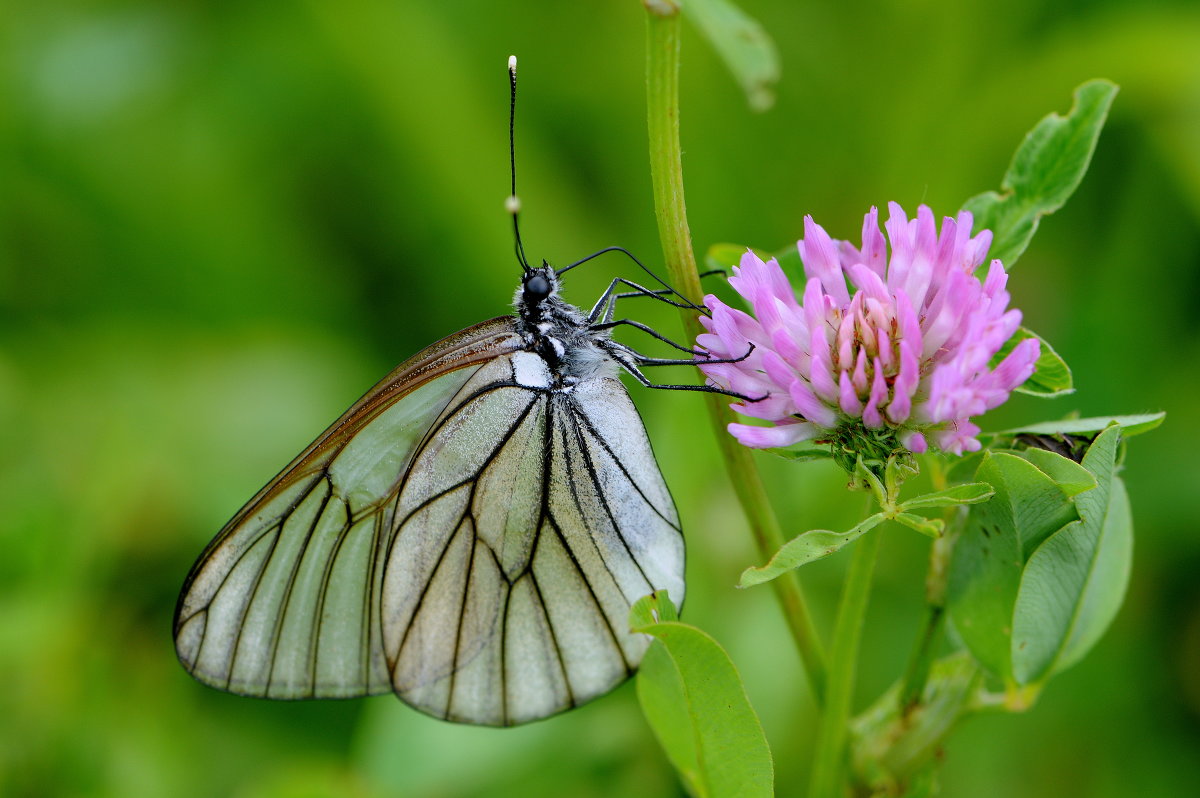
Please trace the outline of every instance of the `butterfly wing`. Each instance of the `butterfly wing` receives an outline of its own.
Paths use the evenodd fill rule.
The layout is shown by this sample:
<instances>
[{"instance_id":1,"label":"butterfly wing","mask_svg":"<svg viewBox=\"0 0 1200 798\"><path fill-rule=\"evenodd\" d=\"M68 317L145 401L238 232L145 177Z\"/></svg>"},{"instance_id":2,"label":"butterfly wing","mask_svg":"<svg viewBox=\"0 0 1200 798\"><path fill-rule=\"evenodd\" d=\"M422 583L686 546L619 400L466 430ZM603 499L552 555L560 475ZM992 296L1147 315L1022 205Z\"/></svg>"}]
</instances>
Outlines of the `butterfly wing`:
<instances>
[{"instance_id":1,"label":"butterfly wing","mask_svg":"<svg viewBox=\"0 0 1200 798\"><path fill-rule=\"evenodd\" d=\"M184 586L176 619L176 648L185 667L201 681L232 692L276 698L342 697L391 691L427 714L462 722L505 726L542 718L599 696L630 676L649 640L628 631L628 609L640 596L665 587L677 601L683 598L683 544L678 517L635 408L618 380L603 376L557 391L544 359L521 348L510 319L496 319L434 345L402 365L366 395L238 513L201 556Z\"/></svg>"},{"instance_id":2,"label":"butterfly wing","mask_svg":"<svg viewBox=\"0 0 1200 798\"><path fill-rule=\"evenodd\" d=\"M344 697L389 691L392 684L379 633L382 557L392 534L394 499L414 453L433 423L481 365L521 346L511 317L486 321L437 343L402 364L363 397L260 492L221 531L201 555L184 584L176 611L175 634L177 653L185 668L202 682L236 693L275 698Z\"/></svg>"},{"instance_id":3,"label":"butterfly wing","mask_svg":"<svg viewBox=\"0 0 1200 798\"><path fill-rule=\"evenodd\" d=\"M628 630L628 609L640 597L662 587L682 601L684 556L678 517L635 408L618 380L607 376L585 380L568 391L553 391L546 363L533 352L515 352L480 368L443 412L418 450L397 499L395 526L383 583L383 638L396 694L427 714L455 721L506 726L545 717L601 695L628 677L639 662L649 640Z\"/></svg>"}]
</instances>

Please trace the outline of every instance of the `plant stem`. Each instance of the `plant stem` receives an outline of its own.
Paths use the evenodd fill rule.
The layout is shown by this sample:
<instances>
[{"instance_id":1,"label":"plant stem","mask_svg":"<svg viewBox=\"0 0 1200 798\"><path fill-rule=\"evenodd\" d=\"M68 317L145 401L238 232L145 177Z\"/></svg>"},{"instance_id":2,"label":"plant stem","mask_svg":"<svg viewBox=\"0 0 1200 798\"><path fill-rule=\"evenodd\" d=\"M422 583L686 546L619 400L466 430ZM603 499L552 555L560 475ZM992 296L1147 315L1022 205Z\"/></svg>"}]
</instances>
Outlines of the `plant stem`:
<instances>
[{"instance_id":1,"label":"plant stem","mask_svg":"<svg viewBox=\"0 0 1200 798\"><path fill-rule=\"evenodd\" d=\"M647 10L647 94L651 176L658 227L670 282L680 293L697 303L702 294L686 216L679 135L679 110L680 20L678 3L671 0L643 0ZM708 407L731 481L748 521L762 561L767 562L784 543L784 537L750 452L725 431L734 418L725 397L708 393ZM797 646L816 702L820 705L824 699L826 677L823 651L797 577L788 573L772 583ZM681 313L689 341L704 331L695 313L685 309Z\"/></svg>"},{"instance_id":2,"label":"plant stem","mask_svg":"<svg viewBox=\"0 0 1200 798\"><path fill-rule=\"evenodd\" d=\"M924 625L904 675L899 697L901 712L908 712L920 701L926 685L936 646L945 616L945 599L947 572L951 550L964 516L960 508L950 507L944 513L945 530L943 536L933 541L930 551L930 556L925 588L927 609ZM945 486L944 472L939 468L934 473L935 485Z\"/></svg>"},{"instance_id":3,"label":"plant stem","mask_svg":"<svg viewBox=\"0 0 1200 798\"><path fill-rule=\"evenodd\" d=\"M860 640L875 562L882 538L881 530L875 530L859 540L853 547L853 555L843 588L833 639L825 707L818 724L809 798L841 798L845 779L846 742Z\"/></svg>"},{"instance_id":4,"label":"plant stem","mask_svg":"<svg viewBox=\"0 0 1200 798\"><path fill-rule=\"evenodd\" d=\"M906 668L899 697L899 708L902 713L906 713L916 706L920 701L928 679L935 649L945 613L942 606L928 605L926 609L925 621L916 647Z\"/></svg>"}]
</instances>

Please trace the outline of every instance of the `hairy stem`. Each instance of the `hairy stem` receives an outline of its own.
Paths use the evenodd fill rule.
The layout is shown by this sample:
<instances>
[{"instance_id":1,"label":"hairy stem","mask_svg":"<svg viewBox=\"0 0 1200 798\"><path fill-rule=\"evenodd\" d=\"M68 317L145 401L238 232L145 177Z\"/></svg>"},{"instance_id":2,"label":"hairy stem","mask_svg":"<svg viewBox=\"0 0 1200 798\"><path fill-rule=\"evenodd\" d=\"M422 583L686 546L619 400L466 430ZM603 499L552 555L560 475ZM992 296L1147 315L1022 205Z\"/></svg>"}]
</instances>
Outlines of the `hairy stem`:
<instances>
[{"instance_id":1,"label":"hairy stem","mask_svg":"<svg viewBox=\"0 0 1200 798\"><path fill-rule=\"evenodd\" d=\"M647 90L650 161L656 216L670 283L693 302L698 302L702 293L686 216L679 135L679 110L680 20L678 3L671 0L643 0L647 10ZM785 543L783 535L750 452L727 433L726 427L734 418L726 397L710 393L706 398L726 467L764 563ZM822 703L826 677L823 651L797 577L792 573L773 581L774 588L797 646L816 701ZM703 331L694 312L686 309L680 312L690 341Z\"/></svg>"},{"instance_id":2,"label":"hairy stem","mask_svg":"<svg viewBox=\"0 0 1200 798\"><path fill-rule=\"evenodd\" d=\"M862 628L868 601L873 570L882 537L878 529L862 537L853 547L853 555L843 588L833 638L824 711L819 719L809 798L841 798L844 792L848 723L852 700Z\"/></svg>"}]
</instances>

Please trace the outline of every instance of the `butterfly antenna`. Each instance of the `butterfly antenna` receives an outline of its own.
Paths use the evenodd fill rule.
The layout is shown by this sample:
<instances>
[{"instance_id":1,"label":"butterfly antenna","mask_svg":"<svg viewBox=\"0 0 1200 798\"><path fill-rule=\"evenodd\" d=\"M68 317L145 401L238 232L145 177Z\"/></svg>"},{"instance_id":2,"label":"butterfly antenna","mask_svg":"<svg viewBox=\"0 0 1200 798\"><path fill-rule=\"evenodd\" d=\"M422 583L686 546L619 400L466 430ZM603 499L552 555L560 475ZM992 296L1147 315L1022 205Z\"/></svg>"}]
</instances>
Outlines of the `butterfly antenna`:
<instances>
[{"instance_id":1,"label":"butterfly antenna","mask_svg":"<svg viewBox=\"0 0 1200 798\"><path fill-rule=\"evenodd\" d=\"M508 67L510 87L510 123L509 127L510 173L510 194L505 203L506 210L512 217L515 242L515 252L519 263L526 272L532 270L526 257L519 229L519 221L520 201L516 191L515 142L515 110L517 91L517 83L516 72L517 60L515 55L511 55L508 60Z\"/></svg>"}]
</instances>

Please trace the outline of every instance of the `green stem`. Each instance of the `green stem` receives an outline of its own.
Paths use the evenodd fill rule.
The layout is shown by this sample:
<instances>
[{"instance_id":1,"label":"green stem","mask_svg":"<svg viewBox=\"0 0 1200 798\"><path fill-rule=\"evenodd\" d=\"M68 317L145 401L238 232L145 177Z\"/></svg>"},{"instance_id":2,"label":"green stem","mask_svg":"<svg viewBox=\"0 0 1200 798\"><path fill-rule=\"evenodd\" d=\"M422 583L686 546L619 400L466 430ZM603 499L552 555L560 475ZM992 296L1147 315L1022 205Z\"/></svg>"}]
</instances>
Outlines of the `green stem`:
<instances>
[{"instance_id":1,"label":"green stem","mask_svg":"<svg viewBox=\"0 0 1200 798\"><path fill-rule=\"evenodd\" d=\"M647 10L647 93L651 175L658 226L670 282L681 293L696 303L702 294L686 216L679 135L679 110L680 20L678 3L671 0L643 0ZM734 418L726 397L709 393L708 406L728 473L764 563L784 544L784 537L750 452L725 431ZM802 660L816 702L821 704L825 690L824 654L796 575L788 574L772 582ZM690 341L704 331L695 313L684 310L681 316Z\"/></svg>"},{"instance_id":2,"label":"green stem","mask_svg":"<svg viewBox=\"0 0 1200 798\"><path fill-rule=\"evenodd\" d=\"M915 649L906 668L899 697L900 711L906 713L919 704L927 683L938 639L945 613L942 606L928 605L922 631Z\"/></svg>"},{"instance_id":3,"label":"green stem","mask_svg":"<svg viewBox=\"0 0 1200 798\"><path fill-rule=\"evenodd\" d=\"M920 701L925 688L945 615L946 576L951 551L962 517L961 508L951 507L944 513L945 530L943 536L932 542L925 588L927 609L924 626L905 672L899 698L901 712L908 712ZM941 490L945 485L944 473L939 469L934 472L934 484Z\"/></svg>"},{"instance_id":4,"label":"green stem","mask_svg":"<svg viewBox=\"0 0 1200 798\"><path fill-rule=\"evenodd\" d=\"M845 780L846 742L860 640L875 562L882 538L881 530L876 530L862 538L854 545L853 555L843 588L833 639L825 708L819 719L810 788L809 798L841 798Z\"/></svg>"}]
</instances>

